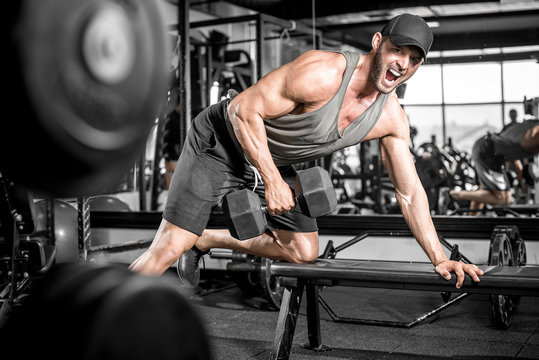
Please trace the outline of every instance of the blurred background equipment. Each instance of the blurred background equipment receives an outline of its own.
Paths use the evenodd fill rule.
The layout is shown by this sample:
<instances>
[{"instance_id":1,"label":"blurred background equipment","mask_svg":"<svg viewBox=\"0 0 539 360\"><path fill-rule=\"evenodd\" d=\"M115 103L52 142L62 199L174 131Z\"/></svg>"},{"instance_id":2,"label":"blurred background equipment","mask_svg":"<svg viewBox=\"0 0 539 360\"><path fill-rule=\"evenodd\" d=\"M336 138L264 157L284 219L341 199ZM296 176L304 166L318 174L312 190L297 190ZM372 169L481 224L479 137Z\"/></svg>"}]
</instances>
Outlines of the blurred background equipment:
<instances>
[{"instance_id":1,"label":"blurred background equipment","mask_svg":"<svg viewBox=\"0 0 539 360\"><path fill-rule=\"evenodd\" d=\"M12 311L4 327L0 327L0 335L5 343L19 350L18 358L27 359L39 358L116 359L144 359L153 358L164 359L206 360L211 358L209 344L201 319L180 289L165 278L140 277L123 266L71 263L56 267L48 275L34 282L32 295L24 299L21 305Z\"/></svg>"},{"instance_id":2,"label":"blurred background equipment","mask_svg":"<svg viewBox=\"0 0 539 360\"><path fill-rule=\"evenodd\" d=\"M53 235L48 242L56 248L56 255L55 262L59 264L77 262L79 252L77 238L78 240L78 223L77 218L78 214L76 206L60 199L40 199L35 204L36 214L35 212L36 232L45 231L52 227L53 231ZM54 209L49 208L54 200ZM48 223L54 219L54 225Z\"/></svg>"},{"instance_id":3,"label":"blurred background equipment","mask_svg":"<svg viewBox=\"0 0 539 360\"><path fill-rule=\"evenodd\" d=\"M48 1L24 0L7 4L8 25L4 35L6 50L4 65L10 72L4 85L10 90L0 138L0 337L18 358L144 359L209 359L211 355L202 321L178 288L165 279L146 278L130 271L123 265L98 265L88 262L84 244L90 242L89 207L97 211L130 211L129 205L120 198L101 193L115 187L144 152L149 133L158 116L160 101L166 95L169 51L166 40L166 27L158 1L140 0L121 1L105 0L60 0Z\"/></svg>"},{"instance_id":4,"label":"blurred background equipment","mask_svg":"<svg viewBox=\"0 0 539 360\"><path fill-rule=\"evenodd\" d=\"M167 50L164 24L155 1L134 0L127 3L114 1L68 0L42 1L26 0L8 4L9 27L4 34L6 49L5 67L11 70L5 87L9 88L7 113L0 132L0 168L2 175L30 188L64 197L99 193L113 182L119 179L132 161L138 157L157 114L159 103L166 89L167 71Z\"/></svg>"}]
</instances>

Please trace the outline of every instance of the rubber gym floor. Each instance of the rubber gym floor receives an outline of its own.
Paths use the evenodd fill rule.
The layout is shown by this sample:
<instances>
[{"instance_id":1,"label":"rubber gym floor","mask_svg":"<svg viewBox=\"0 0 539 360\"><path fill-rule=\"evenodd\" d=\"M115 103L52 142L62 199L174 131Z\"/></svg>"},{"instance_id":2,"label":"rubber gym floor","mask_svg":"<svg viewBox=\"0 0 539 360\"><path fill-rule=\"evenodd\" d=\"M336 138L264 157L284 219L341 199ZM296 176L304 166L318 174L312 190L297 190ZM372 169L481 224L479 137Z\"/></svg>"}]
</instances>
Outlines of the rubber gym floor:
<instances>
[{"instance_id":1,"label":"rubber gym floor","mask_svg":"<svg viewBox=\"0 0 539 360\"><path fill-rule=\"evenodd\" d=\"M290 360L399 359L539 359L539 298L522 297L509 329L501 331L494 326L489 295L470 295L423 322L409 328L336 323L332 320L324 309L320 306L322 344L328 347L327 351L317 352L303 348L302 344L307 342L306 300L304 295L290 356ZM195 290L185 290L185 294L198 312L205 325L215 360L269 359L279 312L270 308L268 302L263 298L246 296L222 270L202 270L200 287ZM409 322L442 304L441 294L433 292L340 287L323 288L321 294L338 316L345 317L404 322ZM169 281L179 282L173 270L164 275Z\"/></svg>"}]
</instances>

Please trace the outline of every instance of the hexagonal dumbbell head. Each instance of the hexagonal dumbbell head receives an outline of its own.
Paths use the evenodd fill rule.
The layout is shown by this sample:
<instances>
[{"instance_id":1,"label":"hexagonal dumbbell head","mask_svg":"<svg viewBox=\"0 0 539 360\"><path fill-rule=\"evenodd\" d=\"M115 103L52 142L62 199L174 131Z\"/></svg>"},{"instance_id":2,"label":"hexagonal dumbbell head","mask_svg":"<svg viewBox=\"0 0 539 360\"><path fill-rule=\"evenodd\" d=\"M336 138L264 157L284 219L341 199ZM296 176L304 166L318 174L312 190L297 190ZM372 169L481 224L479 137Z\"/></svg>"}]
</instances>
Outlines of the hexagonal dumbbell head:
<instances>
[{"instance_id":1,"label":"hexagonal dumbbell head","mask_svg":"<svg viewBox=\"0 0 539 360\"><path fill-rule=\"evenodd\" d=\"M243 189L226 195L223 204L223 211L228 228L232 236L240 240L244 240L261 235L265 230L267 226L267 221L264 213L262 209L260 200L257 194L247 189Z\"/></svg>"},{"instance_id":2,"label":"hexagonal dumbbell head","mask_svg":"<svg viewBox=\"0 0 539 360\"><path fill-rule=\"evenodd\" d=\"M299 171L294 184L294 188L299 205L303 213L313 218L329 214L336 210L337 200L335 191L328 172L320 167L316 166L308 169Z\"/></svg>"}]
</instances>

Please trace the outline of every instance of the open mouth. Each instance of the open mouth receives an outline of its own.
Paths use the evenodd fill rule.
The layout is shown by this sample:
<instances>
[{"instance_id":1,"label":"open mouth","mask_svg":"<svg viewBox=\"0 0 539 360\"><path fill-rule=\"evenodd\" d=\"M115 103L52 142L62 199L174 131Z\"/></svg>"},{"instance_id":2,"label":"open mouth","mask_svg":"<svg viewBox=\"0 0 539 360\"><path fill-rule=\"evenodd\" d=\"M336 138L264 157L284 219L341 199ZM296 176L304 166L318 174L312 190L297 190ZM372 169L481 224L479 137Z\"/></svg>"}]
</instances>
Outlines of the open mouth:
<instances>
[{"instance_id":1,"label":"open mouth","mask_svg":"<svg viewBox=\"0 0 539 360\"><path fill-rule=\"evenodd\" d=\"M391 85L396 81L402 76L402 74L393 69L389 69L386 71L385 78L386 82L390 85Z\"/></svg>"}]
</instances>

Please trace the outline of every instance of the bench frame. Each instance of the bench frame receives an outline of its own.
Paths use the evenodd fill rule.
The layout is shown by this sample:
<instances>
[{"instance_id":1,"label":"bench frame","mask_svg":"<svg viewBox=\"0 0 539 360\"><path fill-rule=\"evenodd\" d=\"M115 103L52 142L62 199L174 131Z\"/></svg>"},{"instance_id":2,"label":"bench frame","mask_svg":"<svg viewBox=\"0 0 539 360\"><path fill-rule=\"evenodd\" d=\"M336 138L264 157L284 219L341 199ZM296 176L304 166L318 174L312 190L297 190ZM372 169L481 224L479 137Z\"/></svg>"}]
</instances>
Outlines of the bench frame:
<instances>
[{"instance_id":1,"label":"bench frame","mask_svg":"<svg viewBox=\"0 0 539 360\"><path fill-rule=\"evenodd\" d=\"M280 283L284 290L270 358L284 360L289 358L304 289L307 297L307 306L308 348L314 350L324 350L321 339L319 304L319 286L342 286L397 289L462 293L455 299L459 300L469 293L512 295L517 296L539 296L539 266L508 267L498 266L480 266L485 273L481 278L481 283L475 283L467 276L461 289L455 288L456 277L453 273L451 281L446 280L432 270L432 265L421 263L376 262L372 261L329 259L321 259L312 264L273 263L271 269L272 276L281 276ZM402 267L402 271L397 272L396 268ZM389 270L383 270L385 265Z\"/></svg>"}]
</instances>

